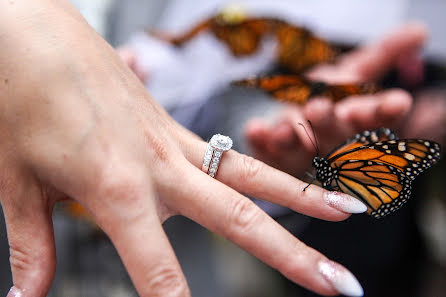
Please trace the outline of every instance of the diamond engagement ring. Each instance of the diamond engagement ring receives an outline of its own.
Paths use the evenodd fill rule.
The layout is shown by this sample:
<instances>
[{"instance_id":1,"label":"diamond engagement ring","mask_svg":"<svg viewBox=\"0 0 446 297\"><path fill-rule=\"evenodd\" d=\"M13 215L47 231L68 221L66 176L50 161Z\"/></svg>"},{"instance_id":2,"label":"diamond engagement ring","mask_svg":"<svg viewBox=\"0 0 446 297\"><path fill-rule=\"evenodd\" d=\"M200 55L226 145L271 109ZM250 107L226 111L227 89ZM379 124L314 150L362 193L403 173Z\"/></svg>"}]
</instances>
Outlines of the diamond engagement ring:
<instances>
[{"instance_id":1,"label":"diamond engagement ring","mask_svg":"<svg viewBox=\"0 0 446 297\"><path fill-rule=\"evenodd\" d=\"M233 144L233 142L230 137L219 134L215 134L209 142L205 153L202 167L202 171L203 171L212 177L215 177L223 152L230 150Z\"/></svg>"}]
</instances>

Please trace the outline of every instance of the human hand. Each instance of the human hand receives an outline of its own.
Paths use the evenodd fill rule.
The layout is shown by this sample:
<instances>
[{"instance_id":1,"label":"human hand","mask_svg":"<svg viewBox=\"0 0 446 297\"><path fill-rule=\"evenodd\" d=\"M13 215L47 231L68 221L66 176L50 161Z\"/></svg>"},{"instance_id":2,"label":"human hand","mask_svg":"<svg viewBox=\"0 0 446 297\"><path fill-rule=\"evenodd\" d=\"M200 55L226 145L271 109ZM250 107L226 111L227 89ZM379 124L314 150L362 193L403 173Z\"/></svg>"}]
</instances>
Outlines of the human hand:
<instances>
[{"instance_id":1,"label":"human hand","mask_svg":"<svg viewBox=\"0 0 446 297\"><path fill-rule=\"evenodd\" d=\"M33 1L0 2L0 66L0 165L0 198L7 226L14 286L8 296L36 297L46 296L55 273L56 260L51 212L56 201L74 199L89 211L97 224L110 237L141 296L190 296L186 280L161 225L171 215L183 215L230 240L281 272L289 279L321 294L330 295L341 293L357 296L362 295L362 289L350 272L299 241L240 193L244 193L279 204L305 214L333 221L344 220L350 213L366 211L366 207L356 199L343 194L334 194L315 186L302 193L304 183L261 162L233 151L225 152L216 180L200 171L206 144L195 135L178 125L146 92L142 85L115 53L86 23L74 8L66 1L37 0Z\"/></svg>"},{"instance_id":2,"label":"human hand","mask_svg":"<svg viewBox=\"0 0 446 297\"><path fill-rule=\"evenodd\" d=\"M310 120L314 127L315 136L319 139L320 150L323 155L347 138L364 129L372 129L383 126L395 129L400 127L404 123L412 105L412 98L407 92L397 89L383 91L373 95L352 96L338 103L334 104L326 98L314 98L303 107L289 104L285 106L277 121L271 124L262 119L252 119L245 128L245 135L253 150L255 157L271 165L295 176L301 176L304 170L310 168L312 159L315 153L314 148L306 133L299 124ZM362 82L376 80L392 67L401 64L399 60L411 58L418 61L419 51L427 35L423 25L412 23L403 26L380 41L362 47L341 57L337 63L318 66L306 74L312 79L325 81L331 83ZM412 78L416 77L417 73L413 73Z\"/></svg>"}]
</instances>

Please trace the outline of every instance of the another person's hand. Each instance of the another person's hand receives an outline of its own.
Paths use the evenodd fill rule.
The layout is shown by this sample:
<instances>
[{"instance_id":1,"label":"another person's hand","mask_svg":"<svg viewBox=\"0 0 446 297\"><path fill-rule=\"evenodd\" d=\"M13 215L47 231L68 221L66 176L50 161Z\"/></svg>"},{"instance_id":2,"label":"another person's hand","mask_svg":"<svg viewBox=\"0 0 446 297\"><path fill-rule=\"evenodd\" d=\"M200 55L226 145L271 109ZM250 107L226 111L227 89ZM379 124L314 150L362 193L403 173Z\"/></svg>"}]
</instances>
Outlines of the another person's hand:
<instances>
[{"instance_id":1,"label":"another person's hand","mask_svg":"<svg viewBox=\"0 0 446 297\"><path fill-rule=\"evenodd\" d=\"M14 285L10 295L29 297L46 296L54 276L56 264L53 228L51 215L54 204L61 199L74 199L87 209L100 227L105 231L117 249L138 291L141 296L190 296L187 283L161 224L172 215L184 215L237 244L284 274L289 279L321 294L328 295L342 293L354 296L362 296L362 289L353 276L345 269L299 241L240 193L244 193L279 204L305 214L333 221L343 220L352 213L365 211L365 206L356 199L313 186L302 192L305 183L251 158L232 151L225 153L215 180L200 170L207 144L174 122L167 114L146 92L141 83L110 47L86 23L75 9L66 1L37 0L33 1L0 1L0 161L0 198L6 220Z\"/></svg>"},{"instance_id":2,"label":"another person's hand","mask_svg":"<svg viewBox=\"0 0 446 297\"><path fill-rule=\"evenodd\" d=\"M429 88L417 92L414 96L415 98L414 103L409 115L401 128L401 136L404 137L411 138L430 139L436 141L442 145L446 145L446 88Z\"/></svg>"},{"instance_id":3,"label":"another person's hand","mask_svg":"<svg viewBox=\"0 0 446 297\"><path fill-rule=\"evenodd\" d=\"M133 72L140 80L142 83L146 83L147 80L149 76L149 73L142 66L138 64L136 53L131 47L123 46L116 49L116 52L119 56L124 62Z\"/></svg>"},{"instance_id":4,"label":"another person's hand","mask_svg":"<svg viewBox=\"0 0 446 297\"><path fill-rule=\"evenodd\" d=\"M299 125L310 120L314 127L315 137L319 139L320 150L323 155L352 135L365 129L373 129L381 126L385 126L393 129L399 129L406 121L412 106L412 97L406 92L399 89L393 89L380 92L374 95L352 96L338 103L334 104L326 98L316 98L310 101L303 107L287 104L275 123L269 123L263 119L254 119L249 122L245 129L246 136L252 147L255 157L273 166L296 176L302 176L303 172L311 167L311 161L315 154L315 150L304 130ZM413 61L412 65L419 65L410 69L411 73L405 73L407 78L413 81L417 79L422 71L422 66L419 62L419 52L426 38L427 33L422 25L414 23L405 25L380 41L362 47L342 57L337 63L318 66L307 75L312 79L335 83L375 81L393 67L401 64L400 60Z\"/></svg>"}]
</instances>

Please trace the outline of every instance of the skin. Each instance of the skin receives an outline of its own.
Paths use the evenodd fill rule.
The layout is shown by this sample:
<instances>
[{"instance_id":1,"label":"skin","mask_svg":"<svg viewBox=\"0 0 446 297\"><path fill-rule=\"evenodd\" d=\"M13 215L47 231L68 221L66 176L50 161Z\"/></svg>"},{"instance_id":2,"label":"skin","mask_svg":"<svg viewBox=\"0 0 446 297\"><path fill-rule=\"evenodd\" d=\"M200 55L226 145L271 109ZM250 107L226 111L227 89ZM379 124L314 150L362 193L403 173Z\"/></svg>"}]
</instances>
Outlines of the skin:
<instances>
[{"instance_id":1,"label":"skin","mask_svg":"<svg viewBox=\"0 0 446 297\"><path fill-rule=\"evenodd\" d=\"M391 89L373 95L351 96L335 104L326 98L315 98L302 107L294 105L286 105L273 124L263 119L251 119L245 128L245 135L253 150L255 157L273 166L298 177L303 176L304 171L311 167L311 161L315 154L315 150L308 136L299 124L310 120L314 127L314 134L319 141L320 155L324 156L333 148L356 133L368 129L373 129L384 126L400 132L400 137L423 137L432 136L433 140L444 142L444 125L438 125L445 120L446 108L443 98L421 98L414 104L410 94L400 89ZM375 81L393 67L401 70L409 83L416 83L422 75L422 63L420 63L420 51L427 37L426 28L420 23L409 23L399 28L381 40L371 43L341 57L337 63L318 66L307 73L308 77L333 83L360 82ZM426 112L431 115L430 120L425 116ZM307 125L307 129L312 137L311 129ZM431 132L423 135L420 131ZM432 131L437 131L434 136Z\"/></svg>"},{"instance_id":2,"label":"skin","mask_svg":"<svg viewBox=\"0 0 446 297\"><path fill-rule=\"evenodd\" d=\"M140 296L190 296L187 283L161 224L172 215L183 215L230 240L281 272L289 279L320 294L333 295L338 294L317 269L317 264L326 257L296 239L241 193L247 194L283 205L301 213L327 220L337 221L346 219L349 215L327 205L322 198L326 190L313 186L302 192L305 183L250 157L231 151L225 154L216 179L211 178L200 170L206 143L177 124L147 93L138 79L105 41L101 39L67 1L43 0L27 1L1 0L0 5L0 151L0 199L6 220L14 285L23 291L23 296L45 297L54 277L56 264L53 228L51 215L54 204L62 199L72 199L84 206L112 241L123 261Z\"/></svg>"}]
</instances>

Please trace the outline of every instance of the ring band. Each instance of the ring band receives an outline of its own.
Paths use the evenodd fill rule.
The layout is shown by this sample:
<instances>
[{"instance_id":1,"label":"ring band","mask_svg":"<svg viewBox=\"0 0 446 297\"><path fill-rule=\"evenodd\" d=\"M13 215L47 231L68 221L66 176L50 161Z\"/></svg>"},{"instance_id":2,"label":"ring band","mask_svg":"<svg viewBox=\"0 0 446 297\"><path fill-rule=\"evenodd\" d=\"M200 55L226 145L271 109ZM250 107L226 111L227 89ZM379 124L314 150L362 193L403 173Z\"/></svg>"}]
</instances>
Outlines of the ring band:
<instances>
[{"instance_id":1,"label":"ring band","mask_svg":"<svg viewBox=\"0 0 446 297\"><path fill-rule=\"evenodd\" d=\"M230 150L233 144L233 142L230 137L219 134L215 134L211 139L208 144L203 160L202 171L214 178L217 172L218 168L223 152Z\"/></svg>"}]
</instances>

